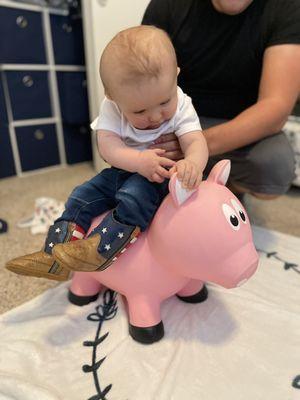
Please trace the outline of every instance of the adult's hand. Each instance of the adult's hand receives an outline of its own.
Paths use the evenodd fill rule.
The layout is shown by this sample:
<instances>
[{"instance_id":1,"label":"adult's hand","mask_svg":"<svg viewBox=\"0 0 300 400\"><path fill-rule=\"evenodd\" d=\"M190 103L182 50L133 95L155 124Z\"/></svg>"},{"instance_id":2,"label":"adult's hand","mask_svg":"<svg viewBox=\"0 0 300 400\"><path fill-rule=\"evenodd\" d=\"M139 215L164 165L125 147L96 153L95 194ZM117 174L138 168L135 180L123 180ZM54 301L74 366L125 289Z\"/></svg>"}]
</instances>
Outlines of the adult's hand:
<instances>
[{"instance_id":1,"label":"adult's hand","mask_svg":"<svg viewBox=\"0 0 300 400\"><path fill-rule=\"evenodd\" d=\"M159 148L165 150L165 152L163 156L170 159L175 161L180 160L184 158L177 136L173 133L170 133L162 135L154 142L155 143L148 148L153 149Z\"/></svg>"}]
</instances>

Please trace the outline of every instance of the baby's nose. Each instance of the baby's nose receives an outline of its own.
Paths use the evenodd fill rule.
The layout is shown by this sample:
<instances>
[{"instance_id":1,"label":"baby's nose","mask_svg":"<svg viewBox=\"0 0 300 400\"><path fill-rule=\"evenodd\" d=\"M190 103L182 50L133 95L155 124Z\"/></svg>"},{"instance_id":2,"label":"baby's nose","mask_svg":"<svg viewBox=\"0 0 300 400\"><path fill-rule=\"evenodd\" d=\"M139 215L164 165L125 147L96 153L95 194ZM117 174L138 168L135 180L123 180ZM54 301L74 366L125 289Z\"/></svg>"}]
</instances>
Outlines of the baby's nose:
<instances>
[{"instance_id":1,"label":"baby's nose","mask_svg":"<svg viewBox=\"0 0 300 400\"><path fill-rule=\"evenodd\" d=\"M161 118L161 113L154 113L156 114L152 114L149 119L151 123L153 123L160 122Z\"/></svg>"}]
</instances>

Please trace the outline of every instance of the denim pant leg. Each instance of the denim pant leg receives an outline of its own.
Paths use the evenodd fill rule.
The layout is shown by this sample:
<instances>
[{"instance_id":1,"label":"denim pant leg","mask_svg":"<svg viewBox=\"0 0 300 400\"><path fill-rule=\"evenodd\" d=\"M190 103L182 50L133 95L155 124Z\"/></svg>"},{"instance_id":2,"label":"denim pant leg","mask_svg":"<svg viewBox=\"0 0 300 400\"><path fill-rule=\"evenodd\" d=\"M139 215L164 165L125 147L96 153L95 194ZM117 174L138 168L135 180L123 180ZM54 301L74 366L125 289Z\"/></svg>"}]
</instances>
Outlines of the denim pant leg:
<instances>
[{"instance_id":1,"label":"denim pant leg","mask_svg":"<svg viewBox=\"0 0 300 400\"><path fill-rule=\"evenodd\" d=\"M134 174L128 178L118 191L116 197L118 204L115 210L115 216L118 221L125 224L140 227L141 231L144 231L149 225L154 215L164 198L168 193L168 180L165 180L162 184L149 182L146 178L138 174Z\"/></svg>"},{"instance_id":2,"label":"denim pant leg","mask_svg":"<svg viewBox=\"0 0 300 400\"><path fill-rule=\"evenodd\" d=\"M108 168L102 171L90 180L75 188L68 199L65 205L65 210L60 218L56 222L61 220L72 221L79 225L87 232L93 218L110 209L114 208L116 205L115 195L117 190L126 178L126 175L122 175L118 169Z\"/></svg>"}]
</instances>

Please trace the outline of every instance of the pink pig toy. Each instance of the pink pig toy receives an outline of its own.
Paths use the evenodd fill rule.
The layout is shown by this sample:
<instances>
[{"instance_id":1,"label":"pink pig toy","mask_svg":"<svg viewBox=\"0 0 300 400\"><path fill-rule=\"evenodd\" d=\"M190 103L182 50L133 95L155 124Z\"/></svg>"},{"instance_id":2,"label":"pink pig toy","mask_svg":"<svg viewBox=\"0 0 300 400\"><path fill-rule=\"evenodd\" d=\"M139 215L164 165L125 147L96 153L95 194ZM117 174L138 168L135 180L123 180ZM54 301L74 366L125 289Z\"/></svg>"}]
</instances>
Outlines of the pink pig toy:
<instances>
[{"instance_id":1,"label":"pink pig toy","mask_svg":"<svg viewBox=\"0 0 300 400\"><path fill-rule=\"evenodd\" d=\"M227 288L235 288L248 280L256 271L258 263L258 256L253 243L251 229L246 212L236 197L225 187L230 171L230 161L222 160L214 166L206 181L202 182L196 191L185 191L174 174L169 183L170 192L159 208L149 229L140 235L136 243L128 248L114 263L110 268L101 272L78 272L74 274L69 294L70 301L77 305L83 305L96 300L102 284L118 292L127 298L129 313L129 331L132 338L142 343L152 343L161 339L165 333L160 313L161 302L175 294L180 300L191 303L198 303L206 300L208 294L204 282L209 281ZM101 216L94 221L90 230L100 222Z\"/></svg>"}]
</instances>

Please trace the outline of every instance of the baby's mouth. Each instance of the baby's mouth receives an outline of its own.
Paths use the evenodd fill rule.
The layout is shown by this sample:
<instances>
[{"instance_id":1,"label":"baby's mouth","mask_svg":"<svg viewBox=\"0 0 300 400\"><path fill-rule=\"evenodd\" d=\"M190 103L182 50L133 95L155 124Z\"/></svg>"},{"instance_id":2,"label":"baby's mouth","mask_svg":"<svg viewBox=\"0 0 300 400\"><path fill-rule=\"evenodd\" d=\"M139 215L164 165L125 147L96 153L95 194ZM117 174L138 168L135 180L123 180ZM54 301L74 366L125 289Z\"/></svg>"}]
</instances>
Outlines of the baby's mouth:
<instances>
[{"instance_id":1,"label":"baby's mouth","mask_svg":"<svg viewBox=\"0 0 300 400\"><path fill-rule=\"evenodd\" d=\"M144 129L156 129L160 127L161 126L161 122L160 124L156 124L150 125Z\"/></svg>"},{"instance_id":2,"label":"baby's mouth","mask_svg":"<svg viewBox=\"0 0 300 400\"><path fill-rule=\"evenodd\" d=\"M165 121L160 122L162 123L149 125L143 128L138 128L136 129L143 130L149 130L158 129Z\"/></svg>"}]
</instances>

